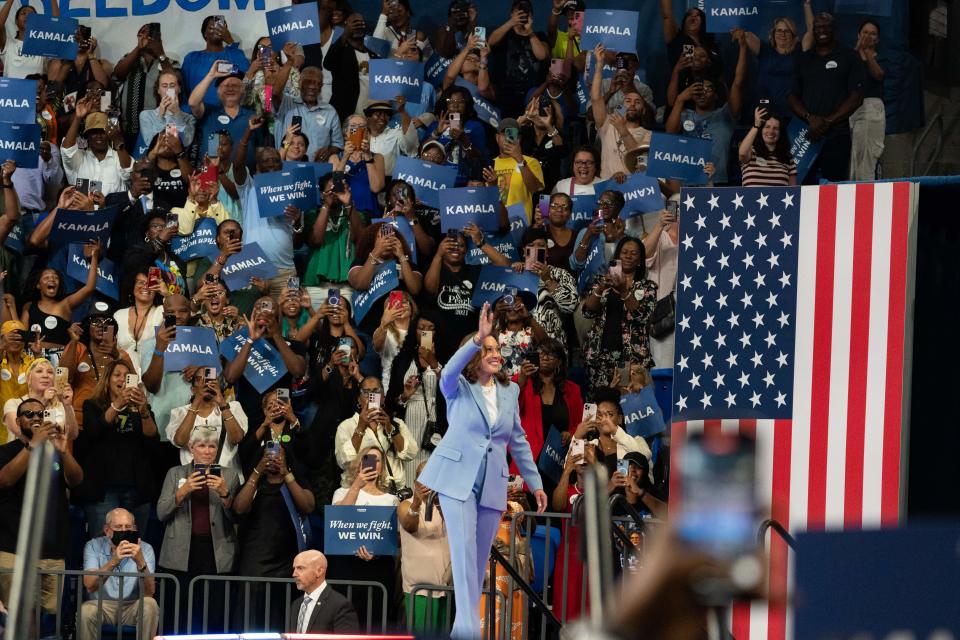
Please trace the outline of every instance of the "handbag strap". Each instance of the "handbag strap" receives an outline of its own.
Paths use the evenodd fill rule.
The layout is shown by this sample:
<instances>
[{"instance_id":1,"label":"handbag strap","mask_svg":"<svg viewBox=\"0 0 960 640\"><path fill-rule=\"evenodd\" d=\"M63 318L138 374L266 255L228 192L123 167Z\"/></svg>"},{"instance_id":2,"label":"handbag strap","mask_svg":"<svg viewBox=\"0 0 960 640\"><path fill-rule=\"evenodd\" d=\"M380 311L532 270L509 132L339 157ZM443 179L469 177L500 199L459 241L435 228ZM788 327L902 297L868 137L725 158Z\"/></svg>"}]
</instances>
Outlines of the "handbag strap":
<instances>
[{"instance_id":1,"label":"handbag strap","mask_svg":"<svg viewBox=\"0 0 960 640\"><path fill-rule=\"evenodd\" d=\"M221 412L221 425L219 437L215 459L219 465L221 462L221 455L224 447L226 436L226 427Z\"/></svg>"}]
</instances>

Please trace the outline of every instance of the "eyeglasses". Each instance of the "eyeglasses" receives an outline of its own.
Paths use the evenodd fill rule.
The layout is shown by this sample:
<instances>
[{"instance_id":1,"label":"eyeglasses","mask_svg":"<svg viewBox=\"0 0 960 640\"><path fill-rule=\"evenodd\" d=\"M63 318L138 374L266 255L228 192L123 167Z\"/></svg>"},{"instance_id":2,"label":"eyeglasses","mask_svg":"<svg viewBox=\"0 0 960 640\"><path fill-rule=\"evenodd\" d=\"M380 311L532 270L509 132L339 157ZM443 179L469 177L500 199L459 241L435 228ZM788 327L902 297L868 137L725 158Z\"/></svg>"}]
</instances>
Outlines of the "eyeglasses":
<instances>
[{"instance_id":1,"label":"eyeglasses","mask_svg":"<svg viewBox=\"0 0 960 640\"><path fill-rule=\"evenodd\" d=\"M552 203L549 205L549 209L555 211L566 211L570 210L570 206L566 204L560 203Z\"/></svg>"},{"instance_id":2,"label":"eyeglasses","mask_svg":"<svg viewBox=\"0 0 960 640\"><path fill-rule=\"evenodd\" d=\"M578 160L574 161L574 166L591 166L595 165L595 161L591 160Z\"/></svg>"},{"instance_id":3,"label":"eyeglasses","mask_svg":"<svg viewBox=\"0 0 960 640\"><path fill-rule=\"evenodd\" d=\"M602 208L611 208L616 205L613 201L609 200L598 200L597 205Z\"/></svg>"},{"instance_id":4,"label":"eyeglasses","mask_svg":"<svg viewBox=\"0 0 960 640\"><path fill-rule=\"evenodd\" d=\"M774 30L774 33L780 35L794 35L792 30L787 29L783 28L779 28Z\"/></svg>"},{"instance_id":5,"label":"eyeglasses","mask_svg":"<svg viewBox=\"0 0 960 640\"><path fill-rule=\"evenodd\" d=\"M24 410L18 414L18 417L24 417L30 419L44 416L43 415L43 410Z\"/></svg>"},{"instance_id":6,"label":"eyeglasses","mask_svg":"<svg viewBox=\"0 0 960 640\"><path fill-rule=\"evenodd\" d=\"M166 228L166 224L162 222L157 222L159 223L152 223L149 225L149 229L152 230L162 230Z\"/></svg>"},{"instance_id":7,"label":"eyeglasses","mask_svg":"<svg viewBox=\"0 0 960 640\"><path fill-rule=\"evenodd\" d=\"M461 98L456 98L458 99L448 99L447 104L450 105L465 105L465 100Z\"/></svg>"}]
</instances>

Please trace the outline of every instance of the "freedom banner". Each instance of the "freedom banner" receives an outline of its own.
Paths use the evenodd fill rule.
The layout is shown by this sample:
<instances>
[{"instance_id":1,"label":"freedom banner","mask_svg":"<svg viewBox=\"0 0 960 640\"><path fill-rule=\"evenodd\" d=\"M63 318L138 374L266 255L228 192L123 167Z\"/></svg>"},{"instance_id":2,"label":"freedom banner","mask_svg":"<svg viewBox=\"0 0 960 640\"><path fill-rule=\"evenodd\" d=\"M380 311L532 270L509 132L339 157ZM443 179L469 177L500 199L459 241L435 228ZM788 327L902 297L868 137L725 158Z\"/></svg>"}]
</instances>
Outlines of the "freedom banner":
<instances>
[{"instance_id":1,"label":"freedom banner","mask_svg":"<svg viewBox=\"0 0 960 640\"><path fill-rule=\"evenodd\" d=\"M638 393L631 393L623 395L620 400L621 407L624 417L624 429L631 436L649 437L664 431L666 427L662 412L657 402L653 385L644 386Z\"/></svg>"},{"instance_id":2,"label":"freedom banner","mask_svg":"<svg viewBox=\"0 0 960 640\"><path fill-rule=\"evenodd\" d=\"M328 555L342 555L353 556L361 546L375 556L386 556L395 555L398 550L397 507L343 505L324 507L324 553Z\"/></svg>"},{"instance_id":3,"label":"freedom banner","mask_svg":"<svg viewBox=\"0 0 960 640\"><path fill-rule=\"evenodd\" d=\"M0 122L20 124L31 124L36 125L36 103L37 81L33 80L9 78L0 78ZM34 165L25 165L26 168L35 168Z\"/></svg>"},{"instance_id":4,"label":"freedom banner","mask_svg":"<svg viewBox=\"0 0 960 640\"><path fill-rule=\"evenodd\" d=\"M611 51L636 53L636 46L639 18L639 12L634 11L599 9L585 9L583 17L583 28L580 47L580 51L593 51L597 44L603 43L606 49Z\"/></svg>"},{"instance_id":5,"label":"freedom banner","mask_svg":"<svg viewBox=\"0 0 960 640\"><path fill-rule=\"evenodd\" d=\"M646 174L654 177L679 180L686 183L702 184L708 179L703 167L710 160L713 141L656 132L652 134Z\"/></svg>"},{"instance_id":6,"label":"freedom banner","mask_svg":"<svg viewBox=\"0 0 960 640\"><path fill-rule=\"evenodd\" d=\"M355 294L352 301L355 322L358 326L377 300L399 286L399 277L396 260L388 260L377 267L367 290Z\"/></svg>"},{"instance_id":7,"label":"freedom banner","mask_svg":"<svg viewBox=\"0 0 960 640\"><path fill-rule=\"evenodd\" d=\"M577 195L571 197L572 203L572 207L570 219L568 220L567 227L578 231L589 224L593 218L596 208L597 195Z\"/></svg>"},{"instance_id":8,"label":"freedom banner","mask_svg":"<svg viewBox=\"0 0 960 640\"><path fill-rule=\"evenodd\" d=\"M364 47L378 58L389 58L391 51L391 44L386 40L372 36L365 36L363 40Z\"/></svg>"},{"instance_id":9,"label":"freedom banner","mask_svg":"<svg viewBox=\"0 0 960 640\"><path fill-rule=\"evenodd\" d=\"M401 155L397 157L393 173L393 179L406 181L414 189L417 200L428 206L435 208L440 208L439 194L441 190L452 188L455 184L458 171L456 165L440 165Z\"/></svg>"},{"instance_id":10,"label":"freedom banner","mask_svg":"<svg viewBox=\"0 0 960 640\"><path fill-rule=\"evenodd\" d=\"M269 261L257 243L253 242L244 246L240 252L229 257L221 270L221 277L229 289L233 291L248 287L252 278L260 278L267 281L277 275L278 271L275 265Z\"/></svg>"},{"instance_id":11,"label":"freedom banner","mask_svg":"<svg viewBox=\"0 0 960 640\"><path fill-rule=\"evenodd\" d=\"M244 376L257 391L262 394L285 375L288 371L277 349L263 338L259 338L251 346L244 370ZM245 325L220 344L220 355L232 362L240 352L243 346L249 339L249 331Z\"/></svg>"},{"instance_id":12,"label":"freedom banner","mask_svg":"<svg viewBox=\"0 0 960 640\"><path fill-rule=\"evenodd\" d=\"M312 172L314 177L314 184L319 187L321 177L332 172L334 167L331 163L311 162L306 162L284 161L282 165L284 171L293 171L299 169L306 169Z\"/></svg>"},{"instance_id":13,"label":"freedom banner","mask_svg":"<svg viewBox=\"0 0 960 640\"><path fill-rule=\"evenodd\" d=\"M445 232L450 229L463 230L467 225L472 223L482 230L496 232L499 228L500 193L498 187L466 187L444 189L440 194L440 217L441 231Z\"/></svg>"},{"instance_id":14,"label":"freedom banner","mask_svg":"<svg viewBox=\"0 0 960 640\"><path fill-rule=\"evenodd\" d=\"M562 434L557 428L551 425L544 442L538 461L538 467L542 473L552 480L553 484L558 484L561 479L566 458L568 446L563 446L562 441Z\"/></svg>"},{"instance_id":15,"label":"freedom banner","mask_svg":"<svg viewBox=\"0 0 960 640\"><path fill-rule=\"evenodd\" d=\"M76 34L79 24L78 20L63 16L59 17L36 13L27 14L22 50L22 55L33 55L59 59L67 59L72 60L77 57L78 46L76 40Z\"/></svg>"},{"instance_id":16,"label":"freedom banner","mask_svg":"<svg viewBox=\"0 0 960 640\"><path fill-rule=\"evenodd\" d=\"M39 124L21 124L0 122L0 161L13 160L19 167L36 169L41 139L41 130ZM35 115L35 112L30 112L30 115Z\"/></svg>"},{"instance_id":17,"label":"freedom banner","mask_svg":"<svg viewBox=\"0 0 960 640\"><path fill-rule=\"evenodd\" d=\"M434 52L426 62L424 70L424 78L438 89L442 88L442 84L445 77L446 71L453 60L446 58L435 52Z\"/></svg>"},{"instance_id":18,"label":"freedom banner","mask_svg":"<svg viewBox=\"0 0 960 640\"><path fill-rule=\"evenodd\" d=\"M294 206L305 212L317 206L317 192L312 170L306 169L294 169L296 170L273 172L254 175L254 183L258 206L261 218L277 217L283 215L285 207Z\"/></svg>"},{"instance_id":19,"label":"freedom banner","mask_svg":"<svg viewBox=\"0 0 960 640\"><path fill-rule=\"evenodd\" d=\"M369 61L369 96L371 100L381 100L392 101L397 96L403 96L408 102L419 103L422 97L422 90L424 79L424 66L421 62L388 58L378 60L374 59Z\"/></svg>"},{"instance_id":20,"label":"freedom banner","mask_svg":"<svg viewBox=\"0 0 960 640\"><path fill-rule=\"evenodd\" d=\"M190 366L213 367L219 371L221 366L216 334L213 328L194 326L177 326L175 339L167 347L164 353L163 372L182 371Z\"/></svg>"},{"instance_id":21,"label":"freedom banner","mask_svg":"<svg viewBox=\"0 0 960 640\"><path fill-rule=\"evenodd\" d=\"M492 247L512 261L515 262L520 260L518 249L519 244L516 243L511 232L508 231L502 234L485 234L486 244ZM471 239L466 239L468 249L465 259L465 264L478 265L485 265L491 263L490 259L484 251L482 247L476 247Z\"/></svg>"},{"instance_id":22,"label":"freedom banner","mask_svg":"<svg viewBox=\"0 0 960 640\"><path fill-rule=\"evenodd\" d=\"M623 194L625 202L624 206L620 213L620 219L627 219L641 214L663 210L665 206L665 201L660 189L658 180L642 173L635 173L629 175L622 185L612 179L595 184L595 192L599 195L607 191L617 191Z\"/></svg>"},{"instance_id":23,"label":"freedom banner","mask_svg":"<svg viewBox=\"0 0 960 640\"><path fill-rule=\"evenodd\" d=\"M738 27L750 32L759 33L761 28L759 0L704 0L704 11L707 16L707 23L709 33L720 33L727 34Z\"/></svg>"},{"instance_id":24,"label":"freedom banner","mask_svg":"<svg viewBox=\"0 0 960 640\"><path fill-rule=\"evenodd\" d=\"M66 274L71 278L82 284L86 283L90 268L90 262L84 257L84 244L71 244L68 249ZM96 290L115 300L119 300L119 291L114 263L108 259L104 258L98 262L96 285Z\"/></svg>"},{"instance_id":25,"label":"freedom banner","mask_svg":"<svg viewBox=\"0 0 960 640\"><path fill-rule=\"evenodd\" d=\"M486 122L495 128L499 126L500 114L500 110L480 94L477 86L459 76L455 81L454 84L465 88L470 92L474 102L474 109L477 114L479 120Z\"/></svg>"},{"instance_id":26,"label":"freedom banner","mask_svg":"<svg viewBox=\"0 0 960 640\"><path fill-rule=\"evenodd\" d=\"M273 51L280 51L287 42L293 42L300 45L320 44L321 37L319 26L318 9L316 3L307 3L303 4L296 4L266 12L266 22Z\"/></svg>"},{"instance_id":27,"label":"freedom banner","mask_svg":"<svg viewBox=\"0 0 960 640\"><path fill-rule=\"evenodd\" d=\"M176 236L171 239L170 246L172 252L184 261L188 261L204 257L214 260L220 255L216 244L217 226L216 220L212 218L201 218L196 224L191 235L187 236Z\"/></svg>"},{"instance_id":28,"label":"freedom banner","mask_svg":"<svg viewBox=\"0 0 960 640\"><path fill-rule=\"evenodd\" d=\"M81 211L65 209L57 210L48 240L49 244L54 247L75 243L82 244L92 240L99 239L105 249L113 222L117 212L117 207L110 207L94 211Z\"/></svg>"},{"instance_id":29,"label":"freedom banner","mask_svg":"<svg viewBox=\"0 0 960 640\"><path fill-rule=\"evenodd\" d=\"M471 305L480 310L484 303L489 302L492 308L496 301L508 293L510 288L515 288L530 312L536 307L540 280L538 275L526 271L518 273L508 266L498 266L490 264L481 267L481 271L471 301Z\"/></svg>"},{"instance_id":30,"label":"freedom banner","mask_svg":"<svg viewBox=\"0 0 960 640\"><path fill-rule=\"evenodd\" d=\"M799 118L792 118L788 127L788 133L791 144L791 153L795 160L797 171L797 182L802 183L824 145L824 139L813 141L808 138L809 127Z\"/></svg>"}]
</instances>

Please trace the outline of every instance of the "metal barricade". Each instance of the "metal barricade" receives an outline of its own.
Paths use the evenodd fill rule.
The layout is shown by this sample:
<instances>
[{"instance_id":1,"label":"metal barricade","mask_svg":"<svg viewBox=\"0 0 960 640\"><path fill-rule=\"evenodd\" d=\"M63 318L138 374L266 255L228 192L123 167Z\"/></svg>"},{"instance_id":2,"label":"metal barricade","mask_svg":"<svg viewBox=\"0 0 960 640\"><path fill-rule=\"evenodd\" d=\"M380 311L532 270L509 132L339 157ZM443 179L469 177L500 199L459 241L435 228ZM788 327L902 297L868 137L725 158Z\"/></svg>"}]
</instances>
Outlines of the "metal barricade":
<instances>
[{"instance_id":1,"label":"metal barricade","mask_svg":"<svg viewBox=\"0 0 960 640\"><path fill-rule=\"evenodd\" d=\"M53 615L55 637L64 637L73 624L78 628L82 623L82 610L85 602L96 602L96 618L102 621L97 627L97 640L104 638L103 627L107 625L116 626L116 640L123 638L124 626L120 621L124 607L117 606L117 617L115 621L103 620L103 602L118 602L109 598L104 599L96 597L96 592L84 601L87 591L83 584L83 577L119 578L119 593L123 593L125 580L137 580L138 584L136 599L120 600L123 604L137 603L136 625L132 625L138 630L143 628L145 599L149 597L157 603L159 612L157 635L163 635L165 631L165 606L168 602L168 582L172 587L173 616L172 631L177 630L179 617L179 584L174 575L163 573L131 573L73 570L38 570L36 571L38 578L34 590L34 622L38 636L45 625L41 610L42 577L49 576L56 580L56 607ZM154 596L144 596L144 581L148 578L155 579ZM67 617L68 610L64 602L68 600L76 603L73 617ZM0 570L0 573L13 573L9 570ZM112 631L105 637L113 637Z\"/></svg>"},{"instance_id":2,"label":"metal barricade","mask_svg":"<svg viewBox=\"0 0 960 640\"><path fill-rule=\"evenodd\" d=\"M240 632L259 631L266 629L278 630L275 624L279 622L283 630L291 629L296 620L296 612L291 611L292 601L299 595L292 578L279 578L219 575L201 575L193 578L189 583L187 604L186 627L187 633L193 629L195 593L202 583L203 594L201 632L208 633L209 629L211 585L223 583L223 621L229 621L231 631ZM387 632L388 591L380 582L326 579L327 585L346 586L346 599L352 599L354 588L365 588L367 596L366 621L360 621L364 633ZM263 625L258 624L259 618L255 617L254 626L263 626L263 629L251 629L251 618L256 612L252 604L251 588L257 585L264 585L263 614ZM273 620L271 605L274 590L271 585L282 586L283 620ZM374 625L374 595L378 590L382 597L379 627ZM232 597L232 584L242 585L242 596ZM238 618L242 618L242 629L238 628Z\"/></svg>"}]
</instances>

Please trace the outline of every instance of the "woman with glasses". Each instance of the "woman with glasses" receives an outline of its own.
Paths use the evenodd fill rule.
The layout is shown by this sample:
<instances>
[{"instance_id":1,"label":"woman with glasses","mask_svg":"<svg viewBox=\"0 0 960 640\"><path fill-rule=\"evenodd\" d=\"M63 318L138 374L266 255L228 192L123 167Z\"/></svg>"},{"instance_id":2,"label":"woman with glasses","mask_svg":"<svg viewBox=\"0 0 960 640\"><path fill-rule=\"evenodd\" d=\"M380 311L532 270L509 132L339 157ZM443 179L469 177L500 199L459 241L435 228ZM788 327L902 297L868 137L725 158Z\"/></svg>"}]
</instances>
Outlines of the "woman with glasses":
<instances>
[{"instance_id":1,"label":"woman with glasses","mask_svg":"<svg viewBox=\"0 0 960 640\"><path fill-rule=\"evenodd\" d=\"M204 283L193 299L200 298L200 313L195 316L194 326L208 327L214 330L218 345L234 333L239 326L240 320L237 308L231 305L225 285L220 280L213 283Z\"/></svg>"},{"instance_id":2,"label":"woman with glasses","mask_svg":"<svg viewBox=\"0 0 960 640\"><path fill-rule=\"evenodd\" d=\"M567 193L553 193L549 199L548 211L544 215L543 226L547 234L547 245L549 249L546 263L552 267L556 267L571 271L570 262L570 257L575 248L575 233L568 225L573 211L573 200Z\"/></svg>"},{"instance_id":3,"label":"woman with glasses","mask_svg":"<svg viewBox=\"0 0 960 640\"><path fill-rule=\"evenodd\" d=\"M626 202L621 191L607 190L601 194L597 201L597 208L602 212L603 220L594 220L578 232L574 250L570 257L570 268L578 275L584 268L594 243L597 238L604 248L604 261L611 259L619 242L627 235L626 221L621 218L620 214Z\"/></svg>"},{"instance_id":4,"label":"woman with glasses","mask_svg":"<svg viewBox=\"0 0 960 640\"><path fill-rule=\"evenodd\" d=\"M598 176L600 167L600 158L596 150L591 146L581 146L575 151L572 162L573 168L573 176L557 181L551 193L565 193L571 196L586 195L595 195L594 185L601 181Z\"/></svg>"},{"instance_id":5,"label":"woman with glasses","mask_svg":"<svg viewBox=\"0 0 960 640\"><path fill-rule=\"evenodd\" d=\"M615 371L628 362L637 362L651 369L654 364L649 345L648 324L657 300L657 285L646 278L645 250L641 240L627 236L621 240L616 249L610 266L595 277L593 284L582 301L582 312L585 319L593 322L584 343L584 359L588 364L588 372L590 395L598 388L608 386Z\"/></svg>"},{"instance_id":6,"label":"woman with glasses","mask_svg":"<svg viewBox=\"0 0 960 640\"><path fill-rule=\"evenodd\" d=\"M107 512L120 506L133 513L137 522L144 523L148 521L151 503L157 498L151 452L151 444L158 439L158 430L143 384L128 385L126 376L135 372L132 366L122 360L112 360L105 368L97 383L92 395L83 405L84 427L76 443L77 456L84 469L84 481L75 494L86 509L87 521L92 524L105 521Z\"/></svg>"},{"instance_id":7,"label":"woman with glasses","mask_svg":"<svg viewBox=\"0 0 960 640\"><path fill-rule=\"evenodd\" d=\"M170 250L170 242L177 234L177 225L167 225L166 212L161 209L155 209L145 217L143 225L143 242L132 246L125 255L123 266L124 271L148 271L152 266L160 270L158 280L147 285L153 290L164 296L171 294L181 294L189 298L187 282L187 265L182 259Z\"/></svg>"},{"instance_id":8,"label":"woman with glasses","mask_svg":"<svg viewBox=\"0 0 960 640\"><path fill-rule=\"evenodd\" d=\"M806 30L801 39L795 22L787 17L780 17L775 19L765 42L752 32L746 32L747 45L750 51L758 59L757 94L761 99L768 99L771 112L786 114L792 113L786 99L793 87L793 71L799 54L808 50L814 45L813 30L813 12L810 0L803 0L803 11Z\"/></svg>"},{"instance_id":9,"label":"woman with glasses","mask_svg":"<svg viewBox=\"0 0 960 640\"><path fill-rule=\"evenodd\" d=\"M123 361L131 371L137 372L129 354L118 348L116 339L117 331L117 322L104 311L97 310L89 315L80 326L80 330L72 333L72 338L61 357L60 366L69 370L68 379L74 391L73 405L77 416L78 423L83 424L83 407L86 400L91 396L110 363L116 360Z\"/></svg>"}]
</instances>

